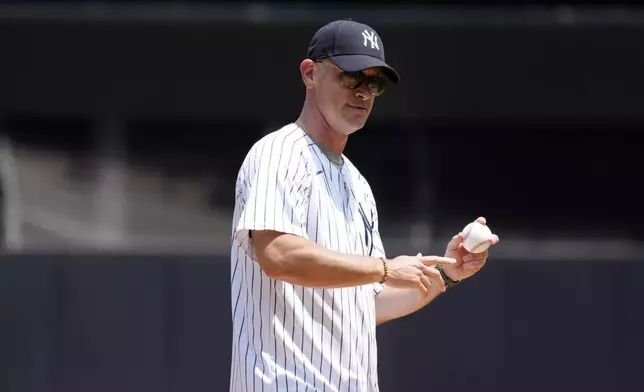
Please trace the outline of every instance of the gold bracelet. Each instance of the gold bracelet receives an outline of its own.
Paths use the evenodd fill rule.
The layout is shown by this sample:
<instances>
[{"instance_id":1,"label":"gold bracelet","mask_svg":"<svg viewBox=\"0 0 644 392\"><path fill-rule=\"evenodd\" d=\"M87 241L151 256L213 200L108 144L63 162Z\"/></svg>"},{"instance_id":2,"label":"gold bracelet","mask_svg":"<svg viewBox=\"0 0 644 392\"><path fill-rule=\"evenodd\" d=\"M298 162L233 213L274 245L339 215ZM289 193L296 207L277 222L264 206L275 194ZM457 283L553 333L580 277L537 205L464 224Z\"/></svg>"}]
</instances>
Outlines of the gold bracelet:
<instances>
[{"instance_id":1,"label":"gold bracelet","mask_svg":"<svg viewBox=\"0 0 644 392\"><path fill-rule=\"evenodd\" d=\"M388 269L386 259L382 257L379 258L382 260L384 269L384 274L382 279L379 283L384 284L388 277Z\"/></svg>"}]
</instances>

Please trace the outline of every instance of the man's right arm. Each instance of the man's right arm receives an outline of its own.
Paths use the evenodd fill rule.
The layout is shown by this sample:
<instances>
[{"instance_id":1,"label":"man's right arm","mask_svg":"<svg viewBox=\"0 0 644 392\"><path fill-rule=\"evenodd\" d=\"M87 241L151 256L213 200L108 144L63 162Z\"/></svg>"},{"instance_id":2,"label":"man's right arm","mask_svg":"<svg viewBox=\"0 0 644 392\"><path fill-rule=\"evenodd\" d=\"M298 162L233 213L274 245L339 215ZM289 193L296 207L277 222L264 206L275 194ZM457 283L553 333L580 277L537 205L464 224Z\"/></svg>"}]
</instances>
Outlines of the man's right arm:
<instances>
[{"instance_id":1,"label":"man's right arm","mask_svg":"<svg viewBox=\"0 0 644 392\"><path fill-rule=\"evenodd\" d=\"M383 260L360 255L350 255L326 249L307 239L294 235L268 230L253 230L252 235L254 251L259 264L269 277L302 286L321 288L334 288L355 286L379 282L383 279L385 272L385 264ZM435 256L412 257L408 256L399 256L392 260L386 260L387 268L387 276L386 285L401 288L415 288L425 295L431 287L430 277L440 284L442 289L442 281L437 271L429 266L437 264L453 264L455 259Z\"/></svg>"},{"instance_id":2,"label":"man's right arm","mask_svg":"<svg viewBox=\"0 0 644 392\"><path fill-rule=\"evenodd\" d=\"M383 260L360 255L350 255L326 249L307 239L294 235L268 230L252 231L252 239L255 253L259 263L266 274L272 278L303 286L319 288L331 288L355 286L379 282L384 278L384 265Z\"/></svg>"}]
</instances>

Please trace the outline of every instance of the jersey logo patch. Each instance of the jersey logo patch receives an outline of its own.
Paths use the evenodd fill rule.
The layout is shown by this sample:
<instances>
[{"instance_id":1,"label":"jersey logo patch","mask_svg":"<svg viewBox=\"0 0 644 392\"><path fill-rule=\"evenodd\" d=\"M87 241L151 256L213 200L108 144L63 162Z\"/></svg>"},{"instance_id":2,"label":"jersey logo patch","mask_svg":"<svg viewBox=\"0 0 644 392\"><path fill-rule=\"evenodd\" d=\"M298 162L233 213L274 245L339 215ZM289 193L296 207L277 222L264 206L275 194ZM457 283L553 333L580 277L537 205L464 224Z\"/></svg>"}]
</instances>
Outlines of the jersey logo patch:
<instances>
[{"instance_id":1,"label":"jersey logo patch","mask_svg":"<svg viewBox=\"0 0 644 392\"><path fill-rule=\"evenodd\" d=\"M373 210L371 210L371 219L370 221L364 210L361 203L358 203L359 211L362 218L363 223L365 232L364 236L365 244L365 249L368 249L368 255L372 257L374 247L373 238L373 229L374 223Z\"/></svg>"}]
</instances>

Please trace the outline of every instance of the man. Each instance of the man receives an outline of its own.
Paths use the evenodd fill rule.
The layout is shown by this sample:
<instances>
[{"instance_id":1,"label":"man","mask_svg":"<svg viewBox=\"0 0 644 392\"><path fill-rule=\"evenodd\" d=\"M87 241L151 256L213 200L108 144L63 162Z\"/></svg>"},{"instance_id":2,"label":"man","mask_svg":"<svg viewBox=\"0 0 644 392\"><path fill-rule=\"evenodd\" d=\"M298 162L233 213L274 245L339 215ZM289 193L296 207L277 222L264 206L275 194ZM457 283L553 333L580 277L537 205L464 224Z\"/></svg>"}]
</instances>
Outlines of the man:
<instances>
[{"instance_id":1,"label":"man","mask_svg":"<svg viewBox=\"0 0 644 392\"><path fill-rule=\"evenodd\" d=\"M368 26L349 20L339 20L322 27L312 38L306 59L300 63L301 76L306 89L306 96L299 120L263 137L251 148L240 169L237 180L231 258L231 293L233 321L233 338L230 391L378 391L376 325L414 312L426 305L446 288L445 278L457 281L470 277L485 264L487 252L475 255L462 250L460 233L449 243L445 257L404 255L387 260L380 236L376 203L367 181L342 153L349 135L363 127L372 109L375 98L384 91L389 82L398 83L398 73L385 62L384 47L377 33Z\"/></svg>"}]
</instances>

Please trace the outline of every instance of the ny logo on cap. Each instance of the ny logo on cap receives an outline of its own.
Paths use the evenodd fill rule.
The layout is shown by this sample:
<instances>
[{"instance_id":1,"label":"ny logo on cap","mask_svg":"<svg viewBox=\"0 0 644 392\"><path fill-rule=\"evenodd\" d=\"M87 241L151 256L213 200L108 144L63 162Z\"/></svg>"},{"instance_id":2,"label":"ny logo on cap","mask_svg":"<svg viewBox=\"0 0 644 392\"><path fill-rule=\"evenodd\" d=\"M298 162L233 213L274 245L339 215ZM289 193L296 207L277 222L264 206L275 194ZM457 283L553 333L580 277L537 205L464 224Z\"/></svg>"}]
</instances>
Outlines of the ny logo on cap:
<instances>
[{"instance_id":1,"label":"ny logo on cap","mask_svg":"<svg viewBox=\"0 0 644 392\"><path fill-rule=\"evenodd\" d=\"M363 45L367 48L367 42L368 40L371 44L371 49L373 49L380 50L378 44L378 37L376 36L374 31L371 31L370 33L366 30L365 29L362 33L363 39L364 37L364 41Z\"/></svg>"}]
</instances>

